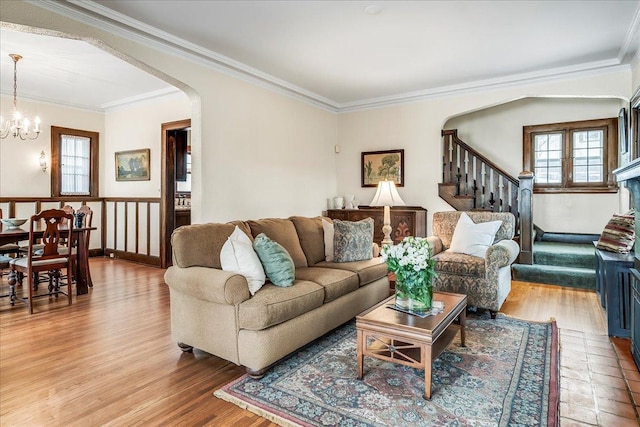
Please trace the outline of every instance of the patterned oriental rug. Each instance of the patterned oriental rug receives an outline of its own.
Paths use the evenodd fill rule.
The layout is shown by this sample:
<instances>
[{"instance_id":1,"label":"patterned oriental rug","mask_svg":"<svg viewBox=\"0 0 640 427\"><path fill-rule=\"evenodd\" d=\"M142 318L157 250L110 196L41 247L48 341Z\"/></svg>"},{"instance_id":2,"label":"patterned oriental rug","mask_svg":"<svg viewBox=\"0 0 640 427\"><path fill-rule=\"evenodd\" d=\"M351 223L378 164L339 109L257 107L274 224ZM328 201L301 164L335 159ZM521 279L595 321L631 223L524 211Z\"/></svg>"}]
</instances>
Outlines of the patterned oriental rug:
<instances>
[{"instance_id":1,"label":"patterned oriental rug","mask_svg":"<svg viewBox=\"0 0 640 427\"><path fill-rule=\"evenodd\" d=\"M460 347L459 335L433 364L432 400L424 400L424 371L365 357L364 380L357 380L356 342L355 323L351 322L322 337L276 365L259 381L245 375L215 392L216 396L253 412L282 426L342 426L357 427L380 426L558 426L559 371L558 366L558 337L556 323L533 323L498 315L497 320L467 319L466 347Z\"/></svg>"}]
</instances>

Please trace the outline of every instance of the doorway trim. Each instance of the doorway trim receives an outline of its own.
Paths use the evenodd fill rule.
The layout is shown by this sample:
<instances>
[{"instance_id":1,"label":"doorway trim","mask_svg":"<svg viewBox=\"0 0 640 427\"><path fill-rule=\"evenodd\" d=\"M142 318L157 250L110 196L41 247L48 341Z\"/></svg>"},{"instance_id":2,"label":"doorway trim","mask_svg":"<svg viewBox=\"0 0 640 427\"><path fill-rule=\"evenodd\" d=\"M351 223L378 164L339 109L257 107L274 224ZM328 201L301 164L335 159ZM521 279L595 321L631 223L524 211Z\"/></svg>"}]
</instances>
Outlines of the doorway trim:
<instances>
[{"instance_id":1,"label":"doorway trim","mask_svg":"<svg viewBox=\"0 0 640 427\"><path fill-rule=\"evenodd\" d=\"M175 149L167 135L168 131L185 129L191 126L191 118L177 121L165 123L161 124L161 191L160 214L160 252L161 268L167 268L172 265L171 236L175 226Z\"/></svg>"}]
</instances>

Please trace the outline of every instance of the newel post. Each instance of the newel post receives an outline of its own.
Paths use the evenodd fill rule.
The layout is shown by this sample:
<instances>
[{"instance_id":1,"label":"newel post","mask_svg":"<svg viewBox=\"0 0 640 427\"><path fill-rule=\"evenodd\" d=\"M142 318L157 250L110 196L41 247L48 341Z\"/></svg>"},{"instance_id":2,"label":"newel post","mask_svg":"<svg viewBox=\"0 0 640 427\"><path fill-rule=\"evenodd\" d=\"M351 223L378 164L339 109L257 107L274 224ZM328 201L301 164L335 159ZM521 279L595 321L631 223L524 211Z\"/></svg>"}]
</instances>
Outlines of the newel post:
<instances>
[{"instance_id":1,"label":"newel post","mask_svg":"<svg viewBox=\"0 0 640 427\"><path fill-rule=\"evenodd\" d=\"M532 203L534 175L532 171L524 171L519 174L519 194L518 198L519 220L520 247L519 264L533 264L533 234Z\"/></svg>"}]
</instances>

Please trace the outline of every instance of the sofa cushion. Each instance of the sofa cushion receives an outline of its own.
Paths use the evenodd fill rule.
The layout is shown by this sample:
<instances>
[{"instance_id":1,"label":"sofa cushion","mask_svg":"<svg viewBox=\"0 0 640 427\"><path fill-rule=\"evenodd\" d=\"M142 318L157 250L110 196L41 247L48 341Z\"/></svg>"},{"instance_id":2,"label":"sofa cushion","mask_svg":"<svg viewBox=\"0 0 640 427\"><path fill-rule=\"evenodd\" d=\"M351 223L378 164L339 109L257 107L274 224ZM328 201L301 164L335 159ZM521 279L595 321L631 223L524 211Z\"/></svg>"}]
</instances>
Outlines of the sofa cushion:
<instances>
[{"instance_id":1,"label":"sofa cushion","mask_svg":"<svg viewBox=\"0 0 640 427\"><path fill-rule=\"evenodd\" d=\"M384 277L388 274L387 264L383 262L381 257L373 258L363 261L347 262L343 263L329 262L324 261L315 265L315 267L332 268L350 271L358 274L359 281L359 285L363 286Z\"/></svg>"},{"instance_id":2,"label":"sofa cushion","mask_svg":"<svg viewBox=\"0 0 640 427\"><path fill-rule=\"evenodd\" d=\"M478 278L485 278L486 274L486 264L484 258L482 258L460 253L455 253L448 250L438 254L433 257L435 261L435 269L437 273L443 273Z\"/></svg>"},{"instance_id":3,"label":"sofa cushion","mask_svg":"<svg viewBox=\"0 0 640 427\"><path fill-rule=\"evenodd\" d=\"M250 299L239 304L239 325L240 329L261 330L294 318L302 314L321 306L323 302L325 293L323 287L313 282L301 280L295 280L293 287L281 288L268 283Z\"/></svg>"},{"instance_id":4,"label":"sofa cushion","mask_svg":"<svg viewBox=\"0 0 640 427\"><path fill-rule=\"evenodd\" d=\"M235 272L244 276L247 280L250 293L253 295L265 284L265 273L261 262L252 245L250 238L237 226L234 231L223 246L220 255L220 259L223 270Z\"/></svg>"},{"instance_id":5,"label":"sofa cushion","mask_svg":"<svg viewBox=\"0 0 640 427\"><path fill-rule=\"evenodd\" d=\"M359 279L357 274L351 271L328 268L312 267L296 269L296 279L311 281L320 285L324 288L325 294L324 301L325 303L336 299L346 294L355 290L359 287Z\"/></svg>"},{"instance_id":6,"label":"sofa cushion","mask_svg":"<svg viewBox=\"0 0 640 427\"><path fill-rule=\"evenodd\" d=\"M293 261L291 257L284 247L276 242L267 237L264 233L260 233L254 238L253 246L264 268L266 275L273 284L280 287L287 287L292 286L295 276L295 269Z\"/></svg>"},{"instance_id":7,"label":"sofa cushion","mask_svg":"<svg viewBox=\"0 0 640 427\"><path fill-rule=\"evenodd\" d=\"M322 223L324 238L324 253L325 255L324 260L328 262L334 262L334 226L332 220L323 218Z\"/></svg>"},{"instance_id":8,"label":"sofa cushion","mask_svg":"<svg viewBox=\"0 0 640 427\"><path fill-rule=\"evenodd\" d=\"M304 267L308 267L305 255L300 244L300 240L295 227L292 221L288 219L261 219L248 221L254 239L258 234L263 233L268 237L283 246L287 251L293 260L296 268Z\"/></svg>"},{"instance_id":9,"label":"sofa cushion","mask_svg":"<svg viewBox=\"0 0 640 427\"><path fill-rule=\"evenodd\" d=\"M452 237L449 249L452 252L462 253L479 257L484 257L488 248L493 242L497 231L502 224L502 221L491 221L476 223L464 212L462 212L455 229Z\"/></svg>"},{"instance_id":10,"label":"sofa cushion","mask_svg":"<svg viewBox=\"0 0 640 427\"><path fill-rule=\"evenodd\" d=\"M311 266L325 259L324 244L324 234L321 217L311 218L296 216L290 218L296 229L302 249L306 257L307 265Z\"/></svg>"},{"instance_id":11,"label":"sofa cushion","mask_svg":"<svg viewBox=\"0 0 640 427\"><path fill-rule=\"evenodd\" d=\"M235 228L235 224L226 224L210 223L208 224L196 224L178 228L173 233L171 237L171 241L173 249L173 258L176 265L182 268L197 266L221 269L220 254L222 247Z\"/></svg>"},{"instance_id":12,"label":"sofa cushion","mask_svg":"<svg viewBox=\"0 0 640 427\"><path fill-rule=\"evenodd\" d=\"M597 243L597 248L602 250L619 253L629 253L633 248L635 240L635 219L634 215L624 215L614 214L604 229Z\"/></svg>"},{"instance_id":13,"label":"sofa cushion","mask_svg":"<svg viewBox=\"0 0 640 427\"><path fill-rule=\"evenodd\" d=\"M334 262L338 263L368 260L372 258L372 249L374 228L374 222L372 218L367 218L356 222L336 220L333 221L334 231Z\"/></svg>"}]
</instances>

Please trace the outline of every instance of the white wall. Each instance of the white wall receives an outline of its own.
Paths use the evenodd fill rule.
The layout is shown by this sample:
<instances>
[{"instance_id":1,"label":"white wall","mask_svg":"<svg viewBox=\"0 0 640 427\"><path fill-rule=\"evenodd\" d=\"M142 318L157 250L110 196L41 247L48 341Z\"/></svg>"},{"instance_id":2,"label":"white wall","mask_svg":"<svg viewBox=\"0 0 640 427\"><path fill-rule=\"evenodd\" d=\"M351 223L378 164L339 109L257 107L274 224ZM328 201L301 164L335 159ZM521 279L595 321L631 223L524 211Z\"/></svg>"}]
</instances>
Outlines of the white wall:
<instances>
[{"instance_id":1,"label":"white wall","mask_svg":"<svg viewBox=\"0 0 640 427\"><path fill-rule=\"evenodd\" d=\"M617 117L623 101L617 98L526 98L460 116L447 121L445 125L445 129L458 129L458 137L488 157L515 178L523 169L522 126L594 119ZM621 200L620 193L612 194L534 194L533 209L534 223L546 231L555 232L588 233L599 234L614 212L626 211L628 207L628 198ZM575 214L589 211L589 216Z\"/></svg>"},{"instance_id":2,"label":"white wall","mask_svg":"<svg viewBox=\"0 0 640 427\"><path fill-rule=\"evenodd\" d=\"M631 84L631 74L628 70L606 74L585 76L578 78L481 91L461 95L430 99L413 103L350 113L340 114L338 120L338 138L342 151L336 157L339 194L355 194L357 199L367 203L373 198L374 189L360 188L360 152L365 151L405 148L405 187L399 189L400 195L408 205L418 205L429 209L429 226L433 212L453 209L439 197L437 183L442 181L442 145L441 130L450 118L525 97L550 95L577 97L581 96L628 97ZM579 212L585 223L580 229L600 233L602 218L593 216L590 211ZM489 154L501 153L503 149L510 150L509 163L504 168L518 173L522 163L521 158L513 161L514 149L493 143ZM521 136L517 141L517 146L521 146ZM610 210L615 210L618 204L614 204Z\"/></svg>"},{"instance_id":3,"label":"white wall","mask_svg":"<svg viewBox=\"0 0 640 427\"><path fill-rule=\"evenodd\" d=\"M101 158L101 187L100 196L105 197L161 197L161 142L162 137L161 124L191 118L191 103L189 99L183 92L171 96L163 97L158 100L106 113L105 118L105 134L101 141L104 146ZM150 181L115 181L115 152L132 150L150 148Z\"/></svg>"},{"instance_id":4,"label":"white wall","mask_svg":"<svg viewBox=\"0 0 640 427\"><path fill-rule=\"evenodd\" d=\"M421 101L412 103L337 115L218 72L201 64L113 36L95 28L21 2L3 2L3 21L59 31L81 37L97 39L128 57L129 61L184 90L191 100L193 170L192 222L221 221L238 218L319 214L326 206L326 199L339 194L353 194L366 205L374 195L374 188L360 188L360 153L364 151L405 148L406 186L398 190L407 204L424 206L431 212L451 209L437 194L437 185L441 177L441 129L449 118L526 96L546 95L630 97L631 74L629 70L557 81L507 87ZM336 143L343 149L338 155L333 152Z\"/></svg>"},{"instance_id":5,"label":"white wall","mask_svg":"<svg viewBox=\"0 0 640 427\"><path fill-rule=\"evenodd\" d=\"M635 94L640 88L640 53L636 56L636 60L632 65L632 89L631 95Z\"/></svg>"},{"instance_id":6,"label":"white wall","mask_svg":"<svg viewBox=\"0 0 640 427\"><path fill-rule=\"evenodd\" d=\"M10 136L0 142L0 197L51 197L50 167L44 174L39 165L39 159L41 151L45 152L48 167L51 160L51 126L62 127L99 132L101 140L105 132L104 115L100 113L48 104L32 102L18 98L18 108L22 113L31 117L40 116L43 130L38 139L24 141ZM13 106L13 100L11 96L2 96L0 100L1 104L0 110L4 119L12 114ZM101 158L104 158L101 145Z\"/></svg>"},{"instance_id":7,"label":"white wall","mask_svg":"<svg viewBox=\"0 0 640 427\"><path fill-rule=\"evenodd\" d=\"M17 2L3 2L2 21L43 29L58 31L86 40L98 40L135 65L152 73L186 92L192 102L192 222L223 221L238 218L254 218L270 216L317 215L326 207L326 198L334 195L336 190L335 168L333 148L337 138L336 127L336 115L248 82L224 75L207 66L171 54L165 49L155 49L123 39L72 19L38 8L30 3Z\"/></svg>"}]
</instances>

